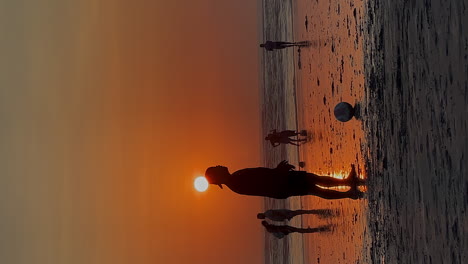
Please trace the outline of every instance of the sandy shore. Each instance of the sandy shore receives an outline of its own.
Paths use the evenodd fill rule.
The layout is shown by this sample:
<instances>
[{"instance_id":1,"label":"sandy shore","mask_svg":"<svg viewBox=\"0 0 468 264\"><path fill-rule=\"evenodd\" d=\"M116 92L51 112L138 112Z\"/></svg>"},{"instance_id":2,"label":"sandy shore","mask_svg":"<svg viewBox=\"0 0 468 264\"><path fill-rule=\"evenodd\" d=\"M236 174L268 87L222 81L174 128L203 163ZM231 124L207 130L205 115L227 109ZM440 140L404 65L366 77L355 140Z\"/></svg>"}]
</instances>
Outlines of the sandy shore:
<instances>
[{"instance_id":1,"label":"sandy shore","mask_svg":"<svg viewBox=\"0 0 468 264\"><path fill-rule=\"evenodd\" d=\"M298 218L292 224L305 227L326 224L334 225L333 232L303 236L294 234L286 241L278 241L266 235L266 263L293 263L292 258L300 259L302 249L305 262L340 263L468 263L468 176L467 169L468 139L468 29L467 1L415 1L410 3L403 1L313 1L297 0L293 9L293 33L289 32L288 13L268 14L278 19L280 28L269 28L281 38L293 37L295 41L310 40L312 44L311 48L276 53L277 63L264 68L289 75L265 85L265 101L262 109L269 111L265 116L264 131L271 128L290 129L297 119L297 129L306 129L310 134L308 143L300 147L298 155L290 148L271 150L265 146L266 164L270 165L284 158L291 159L292 163L301 160L306 162L305 170L324 175L346 175L350 163L357 164L360 174L368 178L367 197L359 201L346 200L330 201L308 196L301 199L282 202L266 200L266 208L283 207L310 209L330 208L336 211L339 217L322 220L311 217ZM333 106L341 100L361 105L360 118L343 124L333 118ZM295 78L291 78L291 64L295 64ZM297 106L296 111L291 110L292 103ZM303 240L303 247L296 246Z\"/></svg>"},{"instance_id":2,"label":"sandy shore","mask_svg":"<svg viewBox=\"0 0 468 264\"><path fill-rule=\"evenodd\" d=\"M364 88L364 61L362 27L364 12L363 2L350 0L312 1L296 1L295 18L295 41L309 40L312 45L296 53L301 63L297 62L297 98L298 128L307 130L309 134L309 141L299 148L301 161L305 161L305 170L321 175L340 177L346 177L350 170L350 164L355 164L360 174L365 173L365 161L362 149L366 144L361 121L355 120L345 123L337 121L333 114L333 109L338 102L345 101L354 105L362 102L365 97ZM303 216L303 226L317 226L327 224L333 225L332 232L308 235L304 235L305 263L365 263L368 255L366 250L367 224L367 199L357 201L348 199L336 200L327 200L312 196L303 196L302 201L303 209L319 209L326 208L337 212L337 216L325 219L307 216Z\"/></svg>"},{"instance_id":3,"label":"sandy shore","mask_svg":"<svg viewBox=\"0 0 468 264\"><path fill-rule=\"evenodd\" d=\"M400 263L468 263L468 182L467 165L468 143L467 139L468 95L468 32L466 28L468 24L467 1L415 1L409 4L402 1L378 1L367 4L367 22L365 26L366 52L365 61L366 69L366 104L364 116L364 123L369 145L368 159L369 189L368 193L370 229L372 234L371 255L373 262Z\"/></svg>"}]
</instances>

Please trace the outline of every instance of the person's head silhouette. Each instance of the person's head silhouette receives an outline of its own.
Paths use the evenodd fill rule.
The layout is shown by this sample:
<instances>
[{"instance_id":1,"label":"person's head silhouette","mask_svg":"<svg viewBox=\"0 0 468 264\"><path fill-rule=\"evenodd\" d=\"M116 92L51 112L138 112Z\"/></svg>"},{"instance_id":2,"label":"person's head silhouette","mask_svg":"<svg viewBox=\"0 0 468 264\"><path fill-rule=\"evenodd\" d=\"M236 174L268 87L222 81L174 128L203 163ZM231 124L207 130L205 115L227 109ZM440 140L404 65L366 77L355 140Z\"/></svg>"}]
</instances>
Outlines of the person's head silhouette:
<instances>
[{"instance_id":1,"label":"person's head silhouette","mask_svg":"<svg viewBox=\"0 0 468 264\"><path fill-rule=\"evenodd\" d=\"M227 167L221 166L217 166L213 167L210 167L206 170L205 175L205 177L210 184L214 184L220 186L218 187L222 188L222 184L226 182L226 179L230 176L231 176L229 172Z\"/></svg>"},{"instance_id":2,"label":"person's head silhouette","mask_svg":"<svg viewBox=\"0 0 468 264\"><path fill-rule=\"evenodd\" d=\"M265 219L265 214L263 213L258 213L257 215L257 219Z\"/></svg>"}]
</instances>

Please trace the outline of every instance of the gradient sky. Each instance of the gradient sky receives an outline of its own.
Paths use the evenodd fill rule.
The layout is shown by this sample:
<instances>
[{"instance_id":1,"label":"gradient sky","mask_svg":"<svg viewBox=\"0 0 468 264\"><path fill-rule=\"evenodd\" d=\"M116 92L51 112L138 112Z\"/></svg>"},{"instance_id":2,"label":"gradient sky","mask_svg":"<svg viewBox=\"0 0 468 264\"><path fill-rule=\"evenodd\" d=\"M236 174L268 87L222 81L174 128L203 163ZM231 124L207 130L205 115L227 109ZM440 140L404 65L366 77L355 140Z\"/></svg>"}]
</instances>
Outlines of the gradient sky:
<instances>
[{"instance_id":1,"label":"gradient sky","mask_svg":"<svg viewBox=\"0 0 468 264\"><path fill-rule=\"evenodd\" d=\"M257 2L252 0L232 1L207 0L193 1L144 1L0 0L0 209L2 224L0 228L0 263L260 263L263 258L263 231L255 215L261 208L261 198L238 196L229 191L211 187L207 193L196 193L192 188L193 179L210 166L220 164L229 166L231 171L260 164L260 129L257 73L258 69Z\"/></svg>"}]
</instances>

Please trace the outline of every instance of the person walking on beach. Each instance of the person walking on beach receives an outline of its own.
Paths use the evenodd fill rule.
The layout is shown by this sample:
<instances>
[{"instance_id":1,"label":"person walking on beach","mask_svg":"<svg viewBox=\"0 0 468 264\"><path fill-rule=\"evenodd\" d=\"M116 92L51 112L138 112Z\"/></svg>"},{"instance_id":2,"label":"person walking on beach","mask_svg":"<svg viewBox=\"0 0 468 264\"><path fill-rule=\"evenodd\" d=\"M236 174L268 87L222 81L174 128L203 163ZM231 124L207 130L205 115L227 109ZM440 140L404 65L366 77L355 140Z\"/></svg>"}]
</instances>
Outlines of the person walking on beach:
<instances>
[{"instance_id":1,"label":"person walking on beach","mask_svg":"<svg viewBox=\"0 0 468 264\"><path fill-rule=\"evenodd\" d=\"M290 137L298 136L300 135L307 136L306 131L298 132L291 130L286 130L279 132L278 133L275 128L275 130L271 130L269 134L265 137L265 140L270 141L270 142L273 147L277 147L281 144L289 144L297 146L299 146L299 142L303 142L308 140L306 139L291 139Z\"/></svg>"},{"instance_id":2,"label":"person walking on beach","mask_svg":"<svg viewBox=\"0 0 468 264\"><path fill-rule=\"evenodd\" d=\"M274 225L270 224L266 221L262 221L262 224L269 233L271 233L276 237L280 239L283 238L291 233L314 233L328 231L332 230L330 225L326 226L321 226L317 228L298 228L287 225Z\"/></svg>"},{"instance_id":3,"label":"person walking on beach","mask_svg":"<svg viewBox=\"0 0 468 264\"><path fill-rule=\"evenodd\" d=\"M288 47L292 47L296 46L301 47L309 46L310 45L310 41L293 42L273 41L266 41L265 43L261 44L260 43L260 47L264 48L268 51L270 51L287 48Z\"/></svg>"},{"instance_id":4,"label":"person walking on beach","mask_svg":"<svg viewBox=\"0 0 468 264\"><path fill-rule=\"evenodd\" d=\"M294 217L298 215L307 214L315 214L320 216L318 217L328 217L333 215L333 211L329 209L325 209L305 210L299 210L277 209L272 209L266 211L262 213L257 214L257 219L263 219L267 218L273 221L281 221L290 220Z\"/></svg>"},{"instance_id":5,"label":"person walking on beach","mask_svg":"<svg viewBox=\"0 0 468 264\"><path fill-rule=\"evenodd\" d=\"M209 167L205 173L205 177L209 183L218 185L221 189L223 184L235 192L242 195L259 196L280 199L285 199L292 196L313 195L326 199L341 199L345 198L356 199L362 198L363 193L359 191L358 186L361 180L357 175L354 165L351 165L351 171L349 175L346 179L341 179L325 176L321 176L303 171L295 171L294 166L285 161L281 161L276 168L267 168L263 167L242 169L231 174L227 167L221 166ZM322 188L318 186L328 187L345 186L352 187L347 191L339 191Z\"/></svg>"}]
</instances>

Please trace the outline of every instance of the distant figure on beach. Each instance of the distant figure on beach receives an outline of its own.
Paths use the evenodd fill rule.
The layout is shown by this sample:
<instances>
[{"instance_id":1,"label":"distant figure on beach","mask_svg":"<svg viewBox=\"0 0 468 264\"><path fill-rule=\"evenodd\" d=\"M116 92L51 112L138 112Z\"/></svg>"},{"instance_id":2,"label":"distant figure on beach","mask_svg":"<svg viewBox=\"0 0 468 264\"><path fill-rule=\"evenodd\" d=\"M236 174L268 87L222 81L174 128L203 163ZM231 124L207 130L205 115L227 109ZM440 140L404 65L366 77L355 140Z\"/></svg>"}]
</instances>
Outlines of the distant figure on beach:
<instances>
[{"instance_id":1,"label":"distant figure on beach","mask_svg":"<svg viewBox=\"0 0 468 264\"><path fill-rule=\"evenodd\" d=\"M285 237L285 236L295 232L300 233L315 233L319 232L330 231L331 230L330 225L326 226L321 226L317 228L298 228L287 225L274 225L270 224L266 221L262 221L262 224L268 232L273 234L276 237L280 239Z\"/></svg>"},{"instance_id":2,"label":"distant figure on beach","mask_svg":"<svg viewBox=\"0 0 468 264\"><path fill-rule=\"evenodd\" d=\"M315 214L322 218L328 217L333 215L333 211L329 209L325 209L305 210L298 210L278 209L273 209L265 211L264 213L262 213L257 214L257 219L263 219L267 218L273 221L281 221L290 220L294 217L298 215L307 214Z\"/></svg>"},{"instance_id":3,"label":"distant figure on beach","mask_svg":"<svg viewBox=\"0 0 468 264\"><path fill-rule=\"evenodd\" d=\"M275 128L275 130L271 130L269 134L265 137L265 140L270 141L270 142L273 147L277 147L281 144L289 144L297 146L299 146L299 142L303 142L308 140L306 139L291 139L290 137L298 136L300 135L307 136L306 131L298 132L291 130L286 130L279 132L278 133Z\"/></svg>"},{"instance_id":4,"label":"distant figure on beach","mask_svg":"<svg viewBox=\"0 0 468 264\"><path fill-rule=\"evenodd\" d=\"M261 44L260 43L260 47L264 48L268 51L270 51L287 48L288 47L292 47L296 46L301 47L309 46L310 45L310 41L292 42L272 41L266 41L265 43Z\"/></svg>"},{"instance_id":5,"label":"distant figure on beach","mask_svg":"<svg viewBox=\"0 0 468 264\"><path fill-rule=\"evenodd\" d=\"M242 169L231 174L227 167L221 166L209 167L204 174L209 183L217 185L222 188L223 183L233 191L239 194L246 195L267 197L279 199L285 199L292 196L313 195L326 199L340 199L344 198L357 199L362 198L363 193L359 191L358 186L361 180L357 175L354 165L351 165L351 171L349 175L346 179L341 179L325 176L321 176L303 171L295 171L294 166L285 161L281 161L276 168L267 168L263 167ZM319 187L319 185L325 187L348 186L352 187L347 191L338 191Z\"/></svg>"}]
</instances>

